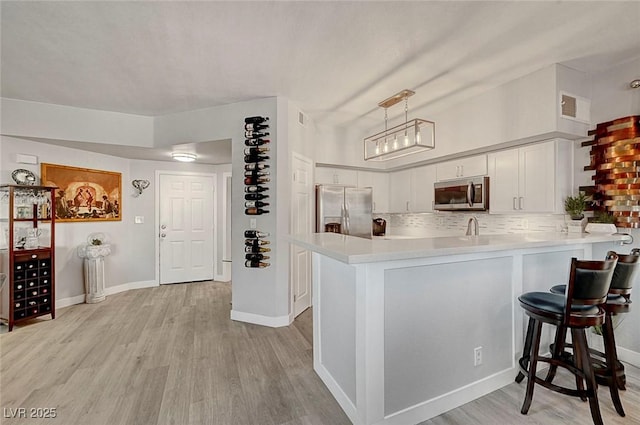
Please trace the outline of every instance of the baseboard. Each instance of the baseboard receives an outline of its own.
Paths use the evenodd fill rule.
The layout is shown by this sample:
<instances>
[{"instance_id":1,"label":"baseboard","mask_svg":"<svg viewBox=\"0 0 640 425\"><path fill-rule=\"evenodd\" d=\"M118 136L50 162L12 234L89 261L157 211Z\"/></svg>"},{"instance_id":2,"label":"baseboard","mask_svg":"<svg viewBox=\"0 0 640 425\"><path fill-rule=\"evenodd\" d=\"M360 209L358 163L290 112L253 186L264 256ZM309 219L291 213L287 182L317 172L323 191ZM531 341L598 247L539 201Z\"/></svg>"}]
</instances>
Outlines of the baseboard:
<instances>
[{"instance_id":1,"label":"baseboard","mask_svg":"<svg viewBox=\"0 0 640 425\"><path fill-rule=\"evenodd\" d=\"M640 353L624 348L617 346L617 352L618 356L621 361L628 363L636 367L640 367Z\"/></svg>"},{"instance_id":2,"label":"baseboard","mask_svg":"<svg viewBox=\"0 0 640 425\"><path fill-rule=\"evenodd\" d=\"M111 295L122 292L135 289L140 289L159 286L158 282L154 280L150 280L148 281L144 281L130 282L123 284L111 287L105 287L105 295Z\"/></svg>"},{"instance_id":3,"label":"baseboard","mask_svg":"<svg viewBox=\"0 0 640 425\"><path fill-rule=\"evenodd\" d=\"M146 281L130 282L123 284L111 287L105 288L105 295L111 295L122 292L135 289L139 289L158 286L158 283L153 280L151 281ZM58 299L56 299L56 308L61 308L73 305L85 303L85 294L75 296Z\"/></svg>"},{"instance_id":4,"label":"baseboard","mask_svg":"<svg viewBox=\"0 0 640 425\"><path fill-rule=\"evenodd\" d=\"M60 299L56 299L55 304L56 309L61 308L67 307L72 305L84 303L85 301L85 295L83 294L81 295Z\"/></svg>"},{"instance_id":5,"label":"baseboard","mask_svg":"<svg viewBox=\"0 0 640 425\"><path fill-rule=\"evenodd\" d=\"M289 326L292 322L291 315L273 317L269 316L260 315L251 313L241 312L235 310L231 310L231 314L230 316L231 320L255 324L274 328L281 327Z\"/></svg>"},{"instance_id":6,"label":"baseboard","mask_svg":"<svg viewBox=\"0 0 640 425\"><path fill-rule=\"evenodd\" d=\"M518 371L514 368L505 370L432 399L386 416L381 423L393 425L397 425L411 423L417 423L434 417L472 401L512 383Z\"/></svg>"}]
</instances>

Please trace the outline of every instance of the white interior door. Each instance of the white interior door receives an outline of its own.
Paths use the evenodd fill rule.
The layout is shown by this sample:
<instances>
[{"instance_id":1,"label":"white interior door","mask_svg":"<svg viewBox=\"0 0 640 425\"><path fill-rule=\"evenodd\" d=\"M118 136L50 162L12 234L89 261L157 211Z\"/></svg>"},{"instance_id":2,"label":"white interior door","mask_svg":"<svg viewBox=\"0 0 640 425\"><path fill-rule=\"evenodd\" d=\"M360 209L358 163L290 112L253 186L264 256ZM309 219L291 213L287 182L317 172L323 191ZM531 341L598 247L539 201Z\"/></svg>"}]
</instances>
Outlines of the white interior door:
<instances>
[{"instance_id":1,"label":"white interior door","mask_svg":"<svg viewBox=\"0 0 640 425\"><path fill-rule=\"evenodd\" d=\"M200 175L160 174L159 184L160 262L160 284L209 280L213 280L214 250L214 223L213 204L215 183L214 176Z\"/></svg>"},{"instance_id":2,"label":"white interior door","mask_svg":"<svg viewBox=\"0 0 640 425\"><path fill-rule=\"evenodd\" d=\"M304 234L312 232L313 214L313 206L312 202L313 196L313 164L311 160L297 154L293 154L292 159L293 180L292 185L292 195L291 234ZM292 291L294 317L298 315L311 306L311 252L292 244L291 251L291 271L290 275Z\"/></svg>"}]
</instances>

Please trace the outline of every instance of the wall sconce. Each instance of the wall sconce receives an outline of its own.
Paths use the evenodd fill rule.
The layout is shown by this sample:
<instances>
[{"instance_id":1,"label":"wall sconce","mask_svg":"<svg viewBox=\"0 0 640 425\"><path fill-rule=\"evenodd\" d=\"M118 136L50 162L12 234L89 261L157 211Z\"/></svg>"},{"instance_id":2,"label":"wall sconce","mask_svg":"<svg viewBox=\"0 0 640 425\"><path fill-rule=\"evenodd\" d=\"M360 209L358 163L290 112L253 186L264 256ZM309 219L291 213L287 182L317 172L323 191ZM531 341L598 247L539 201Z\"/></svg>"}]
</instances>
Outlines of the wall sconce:
<instances>
[{"instance_id":1,"label":"wall sconce","mask_svg":"<svg viewBox=\"0 0 640 425\"><path fill-rule=\"evenodd\" d=\"M137 179L132 181L132 186L137 189L138 193L138 196L142 194L144 189L148 188L150 184L151 183L147 180L146 180Z\"/></svg>"},{"instance_id":2,"label":"wall sconce","mask_svg":"<svg viewBox=\"0 0 640 425\"><path fill-rule=\"evenodd\" d=\"M378 106L385 109L385 127L384 131L368 137L364 139L364 157L365 161L373 160L378 161L394 159L407 155L435 148L435 123L427 120L417 119L408 120L408 97L412 96L415 92L406 89L380 102ZM392 106L402 101L403 99L405 103L405 122L397 126L390 128L387 127L387 109Z\"/></svg>"}]
</instances>

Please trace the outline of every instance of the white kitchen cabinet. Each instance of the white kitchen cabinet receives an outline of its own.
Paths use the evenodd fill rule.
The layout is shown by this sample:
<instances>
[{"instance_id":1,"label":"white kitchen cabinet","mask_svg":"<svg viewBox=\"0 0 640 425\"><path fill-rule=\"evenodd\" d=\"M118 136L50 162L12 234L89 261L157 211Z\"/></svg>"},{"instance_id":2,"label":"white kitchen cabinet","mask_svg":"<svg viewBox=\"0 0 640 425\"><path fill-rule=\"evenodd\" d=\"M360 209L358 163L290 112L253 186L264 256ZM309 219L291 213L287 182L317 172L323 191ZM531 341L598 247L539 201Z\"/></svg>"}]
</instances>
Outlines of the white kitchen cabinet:
<instances>
[{"instance_id":1,"label":"white kitchen cabinet","mask_svg":"<svg viewBox=\"0 0 640 425\"><path fill-rule=\"evenodd\" d=\"M562 212L562 198L569 193L571 164L569 159L571 142L558 142L552 141L488 154L488 171L490 179L490 213L521 213L525 212L546 213L557 213Z\"/></svg>"},{"instance_id":2,"label":"white kitchen cabinet","mask_svg":"<svg viewBox=\"0 0 640 425\"><path fill-rule=\"evenodd\" d=\"M409 212L429 212L433 211L434 184L436 176L436 166L430 165L390 173L389 182L389 208L390 212L400 213Z\"/></svg>"},{"instance_id":3,"label":"white kitchen cabinet","mask_svg":"<svg viewBox=\"0 0 640 425\"><path fill-rule=\"evenodd\" d=\"M385 172L357 171L357 187L373 187L373 213L384 213L389 212L389 174Z\"/></svg>"},{"instance_id":4,"label":"white kitchen cabinet","mask_svg":"<svg viewBox=\"0 0 640 425\"><path fill-rule=\"evenodd\" d=\"M389 212L401 213L406 212L410 212L411 202L411 179L412 169L407 169L405 170L397 171L389 173Z\"/></svg>"},{"instance_id":5,"label":"white kitchen cabinet","mask_svg":"<svg viewBox=\"0 0 640 425\"><path fill-rule=\"evenodd\" d=\"M355 170L338 168L328 167L316 167L315 172L315 184L332 184L352 186L358 186L357 171Z\"/></svg>"},{"instance_id":6,"label":"white kitchen cabinet","mask_svg":"<svg viewBox=\"0 0 640 425\"><path fill-rule=\"evenodd\" d=\"M412 199L411 207L413 212L429 212L433 211L434 191L434 184L436 180L436 165L420 166L413 169L411 185Z\"/></svg>"},{"instance_id":7,"label":"white kitchen cabinet","mask_svg":"<svg viewBox=\"0 0 640 425\"><path fill-rule=\"evenodd\" d=\"M487 155L479 155L440 163L436 165L436 175L437 181L443 181L467 177L482 176L487 174Z\"/></svg>"}]
</instances>

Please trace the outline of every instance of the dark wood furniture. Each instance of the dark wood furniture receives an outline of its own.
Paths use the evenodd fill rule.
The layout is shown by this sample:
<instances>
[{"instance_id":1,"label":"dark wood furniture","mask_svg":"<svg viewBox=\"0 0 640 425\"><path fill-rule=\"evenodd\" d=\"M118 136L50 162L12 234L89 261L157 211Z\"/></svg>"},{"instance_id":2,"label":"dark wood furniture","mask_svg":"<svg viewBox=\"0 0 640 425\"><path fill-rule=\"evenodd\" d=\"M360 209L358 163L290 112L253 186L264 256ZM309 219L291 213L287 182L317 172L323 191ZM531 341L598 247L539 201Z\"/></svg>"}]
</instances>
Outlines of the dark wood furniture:
<instances>
[{"instance_id":1,"label":"dark wood furniture","mask_svg":"<svg viewBox=\"0 0 640 425\"><path fill-rule=\"evenodd\" d=\"M55 188L43 186L13 185L1 185L0 190L0 252L0 272L7 277L1 293L0 318L7 322L9 331L13 330L14 324L48 314L55 319L55 215L53 211L55 200Z\"/></svg>"},{"instance_id":2,"label":"dark wood furniture","mask_svg":"<svg viewBox=\"0 0 640 425\"><path fill-rule=\"evenodd\" d=\"M521 410L521 414L527 414L532 402L534 386L538 384L556 392L589 400L592 419L595 425L603 425L597 395L597 385L590 358L585 329L603 324L605 320L604 306L618 256L612 254L604 261L579 261L575 258L572 259L569 279L566 296L547 292L531 292L523 294L519 297L519 303L529 317L528 327L522 356L519 361L520 371L515 382L521 382L526 375L528 380L525 399ZM554 351L551 357L539 356L542 325L544 322L571 331L574 348L574 361L569 361ZM556 367L563 367L575 375L577 389L563 387L553 384L549 378L543 379L536 376L537 362L545 362ZM586 390L582 382L586 380Z\"/></svg>"},{"instance_id":3,"label":"dark wood furniture","mask_svg":"<svg viewBox=\"0 0 640 425\"><path fill-rule=\"evenodd\" d=\"M626 416L619 395L619 390L626 390L626 378L623 365L618 359L614 333L613 316L629 312L631 303L630 296L634 281L640 268L640 249L634 248L629 255L622 255L611 251L606 255L617 254L618 262L615 268L606 302L604 306L605 314L605 322L601 328L604 344L604 353L591 347L589 351L597 382L609 387L614 406L619 416ZM551 348L553 352L557 352L566 358L570 358L570 354L563 349L574 347L570 344L565 343L566 329L558 328L555 342ZM566 285L556 285L549 290L553 293L563 295L566 290ZM555 374L555 368L551 367L547 379L553 380Z\"/></svg>"}]
</instances>

